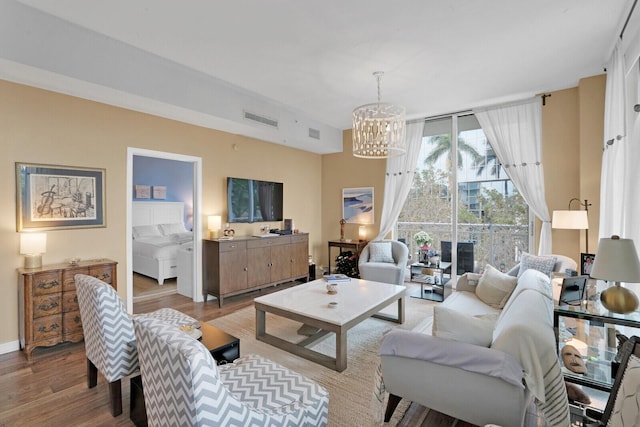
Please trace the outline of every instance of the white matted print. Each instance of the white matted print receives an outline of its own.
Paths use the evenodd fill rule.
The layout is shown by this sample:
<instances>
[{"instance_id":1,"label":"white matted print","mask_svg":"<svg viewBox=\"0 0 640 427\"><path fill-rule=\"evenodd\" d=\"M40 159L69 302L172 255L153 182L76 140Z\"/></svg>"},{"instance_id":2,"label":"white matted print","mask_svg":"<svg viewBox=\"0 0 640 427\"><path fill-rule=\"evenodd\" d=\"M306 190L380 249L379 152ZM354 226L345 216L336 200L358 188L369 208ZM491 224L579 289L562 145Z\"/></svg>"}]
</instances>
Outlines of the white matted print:
<instances>
[{"instance_id":1,"label":"white matted print","mask_svg":"<svg viewBox=\"0 0 640 427\"><path fill-rule=\"evenodd\" d=\"M374 187L362 187L360 188L346 188L342 190L343 219L348 223L367 224L374 224Z\"/></svg>"}]
</instances>

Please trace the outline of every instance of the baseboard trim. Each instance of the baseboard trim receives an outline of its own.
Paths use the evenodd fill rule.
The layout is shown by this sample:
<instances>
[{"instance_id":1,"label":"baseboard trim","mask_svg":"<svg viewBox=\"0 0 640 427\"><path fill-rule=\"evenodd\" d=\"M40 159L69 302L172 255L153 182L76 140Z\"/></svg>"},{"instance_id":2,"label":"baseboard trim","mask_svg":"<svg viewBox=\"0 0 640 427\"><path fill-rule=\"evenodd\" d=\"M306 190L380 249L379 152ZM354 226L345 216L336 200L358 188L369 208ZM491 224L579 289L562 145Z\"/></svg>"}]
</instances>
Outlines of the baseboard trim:
<instances>
[{"instance_id":1,"label":"baseboard trim","mask_svg":"<svg viewBox=\"0 0 640 427\"><path fill-rule=\"evenodd\" d=\"M4 343L0 343L0 354L4 354L19 350L20 349L18 340L14 340L16 341L12 341Z\"/></svg>"}]
</instances>

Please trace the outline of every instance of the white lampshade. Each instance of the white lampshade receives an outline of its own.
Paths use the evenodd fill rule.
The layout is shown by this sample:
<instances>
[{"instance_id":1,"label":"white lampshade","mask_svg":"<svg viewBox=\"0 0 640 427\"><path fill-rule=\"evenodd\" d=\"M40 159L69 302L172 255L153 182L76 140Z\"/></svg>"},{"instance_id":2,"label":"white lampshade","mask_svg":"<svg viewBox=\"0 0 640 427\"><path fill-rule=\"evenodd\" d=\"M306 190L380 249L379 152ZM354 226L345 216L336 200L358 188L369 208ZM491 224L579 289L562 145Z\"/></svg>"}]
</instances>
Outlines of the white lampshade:
<instances>
[{"instance_id":1,"label":"white lampshade","mask_svg":"<svg viewBox=\"0 0 640 427\"><path fill-rule=\"evenodd\" d=\"M552 224L552 228L557 229L575 229L584 230L589 228L588 223L588 216L586 210L557 210L553 211Z\"/></svg>"},{"instance_id":2,"label":"white lampshade","mask_svg":"<svg viewBox=\"0 0 640 427\"><path fill-rule=\"evenodd\" d=\"M210 238L217 238L222 225L221 220L221 216L217 215L210 215L212 216L208 216L208 228L210 232Z\"/></svg>"},{"instance_id":3,"label":"white lampshade","mask_svg":"<svg viewBox=\"0 0 640 427\"><path fill-rule=\"evenodd\" d=\"M20 254L25 255L25 268L38 268L42 266L42 261L41 254L46 252L46 233L20 233Z\"/></svg>"},{"instance_id":4,"label":"white lampshade","mask_svg":"<svg viewBox=\"0 0 640 427\"><path fill-rule=\"evenodd\" d=\"M622 239L616 236L609 238L603 238L599 240L598 248L591 272L591 277L598 279L615 282L615 286L610 287L601 293L600 299L604 307L613 312L625 314L634 311L638 308L638 296L632 291L621 286L619 282L640 283L640 261L633 240L629 239Z\"/></svg>"},{"instance_id":5,"label":"white lampshade","mask_svg":"<svg viewBox=\"0 0 640 427\"><path fill-rule=\"evenodd\" d=\"M367 235L366 228L365 226L359 226L359 240L363 241L366 240Z\"/></svg>"},{"instance_id":6,"label":"white lampshade","mask_svg":"<svg viewBox=\"0 0 640 427\"><path fill-rule=\"evenodd\" d=\"M208 217L208 229L211 230L217 230L221 228L221 216L215 215L213 215Z\"/></svg>"},{"instance_id":7,"label":"white lampshade","mask_svg":"<svg viewBox=\"0 0 640 427\"><path fill-rule=\"evenodd\" d=\"M20 233L20 254L35 255L41 254L46 252L46 233Z\"/></svg>"},{"instance_id":8,"label":"white lampshade","mask_svg":"<svg viewBox=\"0 0 640 427\"><path fill-rule=\"evenodd\" d=\"M591 277L598 279L617 282L640 283L640 261L633 240L621 238L617 236L613 236L610 238L601 238L599 242L595 258L591 272Z\"/></svg>"}]
</instances>

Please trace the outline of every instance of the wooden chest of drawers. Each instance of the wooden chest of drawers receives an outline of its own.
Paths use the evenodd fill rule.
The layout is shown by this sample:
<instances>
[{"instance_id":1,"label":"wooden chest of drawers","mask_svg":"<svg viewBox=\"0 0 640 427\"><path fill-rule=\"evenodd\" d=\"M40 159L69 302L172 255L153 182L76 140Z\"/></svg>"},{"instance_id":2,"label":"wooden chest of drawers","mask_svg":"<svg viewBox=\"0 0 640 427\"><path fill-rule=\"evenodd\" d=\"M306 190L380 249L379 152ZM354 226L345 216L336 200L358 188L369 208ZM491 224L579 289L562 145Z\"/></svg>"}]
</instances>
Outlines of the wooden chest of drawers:
<instances>
[{"instance_id":1,"label":"wooden chest of drawers","mask_svg":"<svg viewBox=\"0 0 640 427\"><path fill-rule=\"evenodd\" d=\"M77 342L83 340L83 331L76 293L74 278L75 274L85 274L97 277L117 289L117 277L116 262L108 259L100 259L83 261L75 265L63 264L55 264L33 269L18 268L19 284L19 332L20 346L29 360L35 347L42 346L49 346L64 342Z\"/></svg>"}]
</instances>

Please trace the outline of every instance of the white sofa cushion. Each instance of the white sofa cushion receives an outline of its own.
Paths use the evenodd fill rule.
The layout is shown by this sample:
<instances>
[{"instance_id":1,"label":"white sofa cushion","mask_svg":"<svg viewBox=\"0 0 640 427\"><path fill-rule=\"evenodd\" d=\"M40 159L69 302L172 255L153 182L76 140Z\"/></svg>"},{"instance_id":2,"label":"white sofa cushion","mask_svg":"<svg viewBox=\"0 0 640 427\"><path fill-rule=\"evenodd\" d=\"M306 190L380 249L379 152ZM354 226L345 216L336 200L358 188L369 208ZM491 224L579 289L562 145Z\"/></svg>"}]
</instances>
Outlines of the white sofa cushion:
<instances>
[{"instance_id":1,"label":"white sofa cushion","mask_svg":"<svg viewBox=\"0 0 640 427\"><path fill-rule=\"evenodd\" d=\"M429 361L441 365L457 367L466 371L475 372L501 379L520 388L524 388L522 367L515 358L506 352L494 350L467 343L436 337L396 328L385 335L379 352L379 356L394 356Z\"/></svg>"},{"instance_id":2,"label":"white sofa cushion","mask_svg":"<svg viewBox=\"0 0 640 427\"><path fill-rule=\"evenodd\" d=\"M441 305L454 309L472 316L488 314L500 314L501 310L491 307L480 300L474 292L461 291L452 292L452 293Z\"/></svg>"},{"instance_id":3,"label":"white sofa cushion","mask_svg":"<svg viewBox=\"0 0 640 427\"><path fill-rule=\"evenodd\" d=\"M517 284L517 278L501 272L487 263L485 270L478 283L476 290L476 294L480 300L494 308L501 309L503 308Z\"/></svg>"},{"instance_id":4,"label":"white sofa cushion","mask_svg":"<svg viewBox=\"0 0 640 427\"><path fill-rule=\"evenodd\" d=\"M491 344L493 336L493 331L495 324L495 318L493 320L481 317L485 315L473 316L469 315L454 309L449 308L443 305L439 305L434 307L432 331L433 336L455 340L477 345L487 347Z\"/></svg>"},{"instance_id":5,"label":"white sofa cushion","mask_svg":"<svg viewBox=\"0 0 640 427\"><path fill-rule=\"evenodd\" d=\"M369 262L395 263L392 252L391 242L370 242L369 245Z\"/></svg>"}]
</instances>

